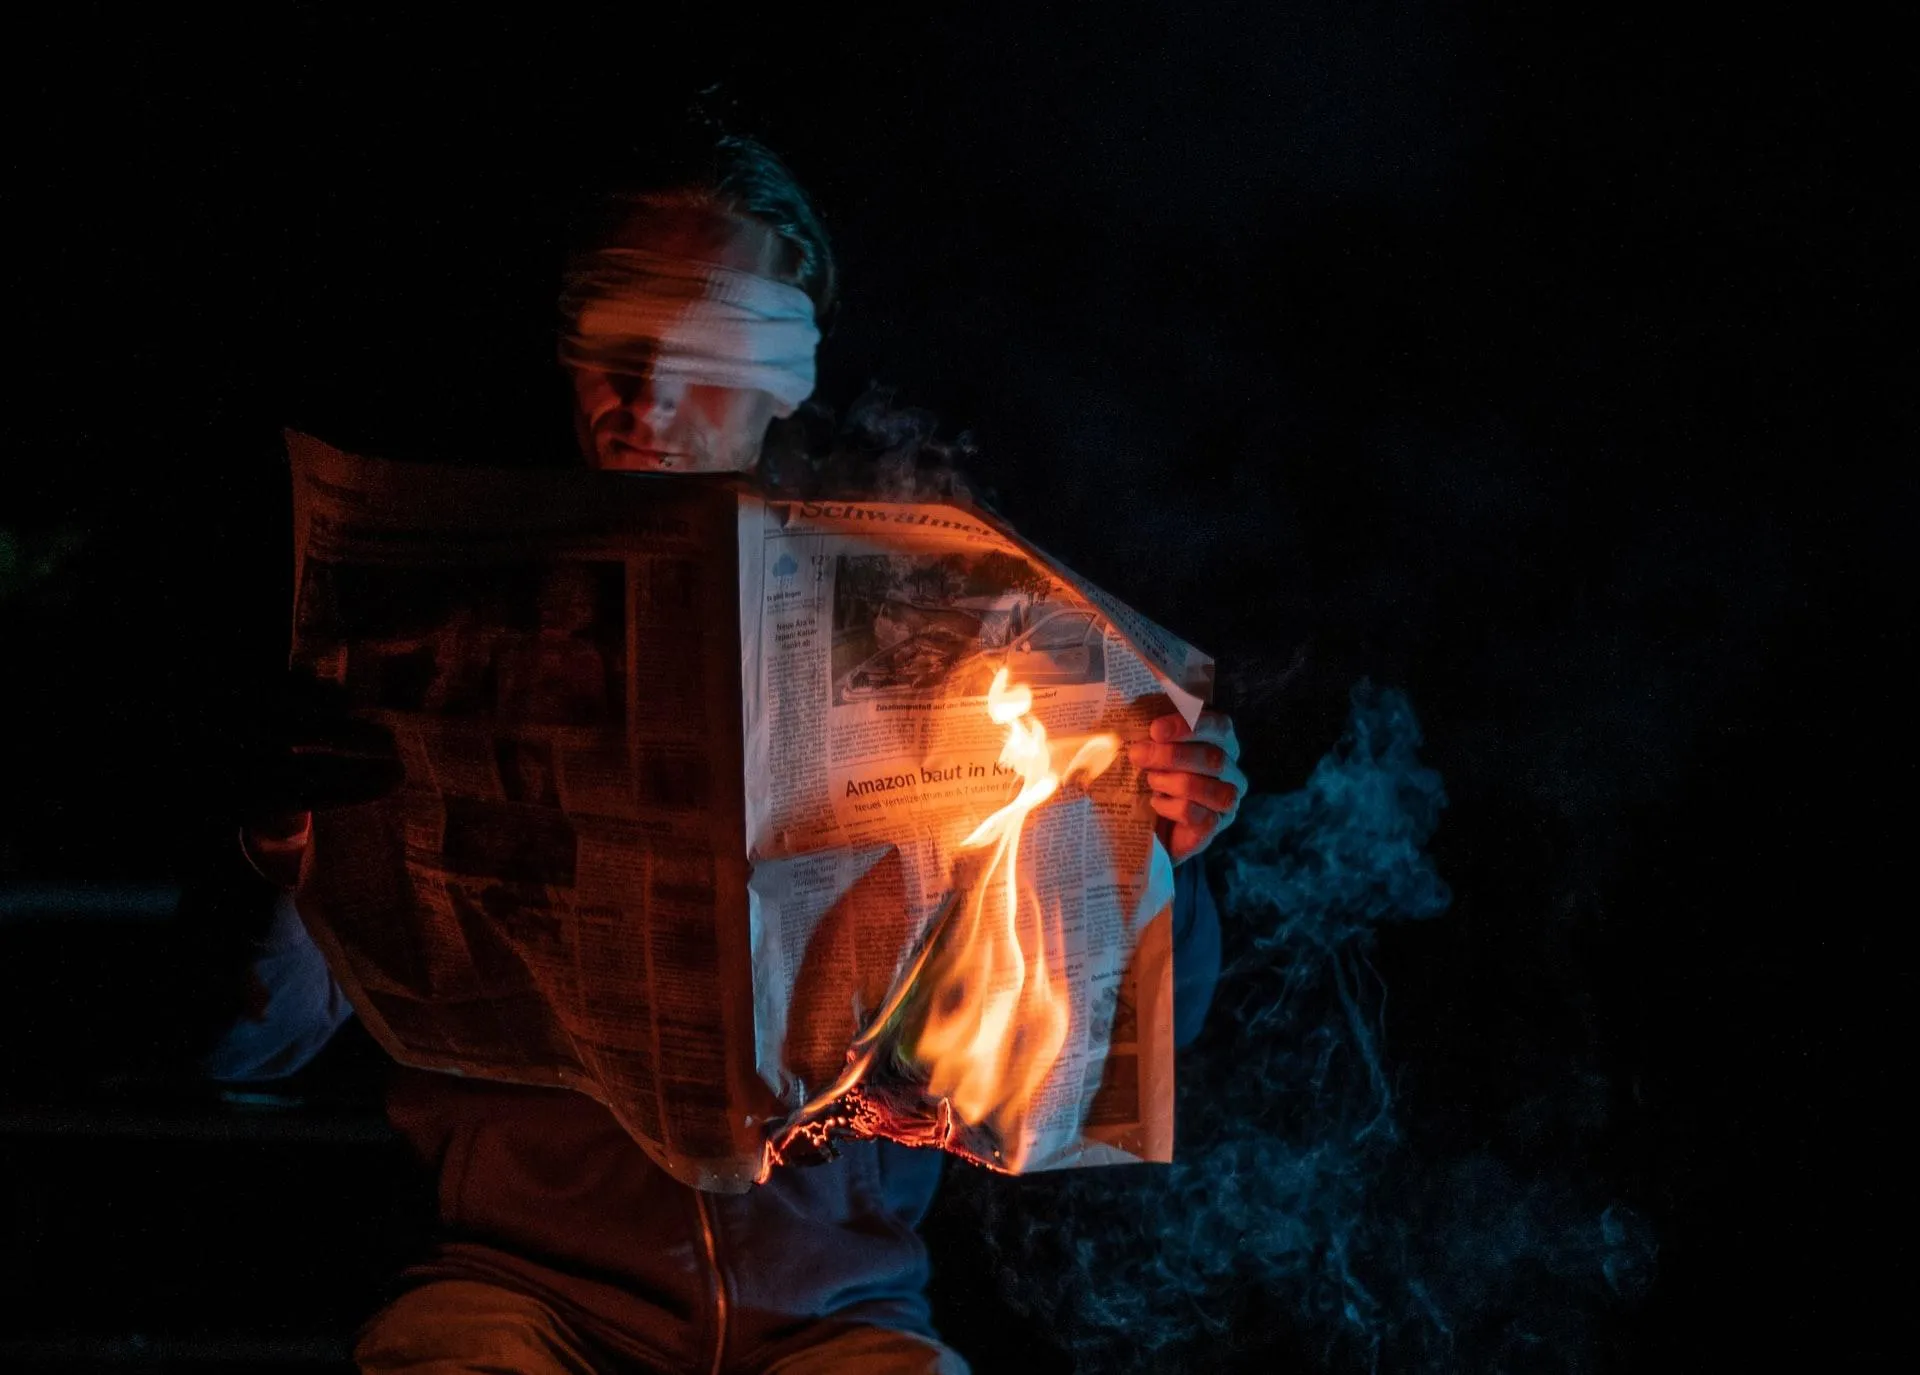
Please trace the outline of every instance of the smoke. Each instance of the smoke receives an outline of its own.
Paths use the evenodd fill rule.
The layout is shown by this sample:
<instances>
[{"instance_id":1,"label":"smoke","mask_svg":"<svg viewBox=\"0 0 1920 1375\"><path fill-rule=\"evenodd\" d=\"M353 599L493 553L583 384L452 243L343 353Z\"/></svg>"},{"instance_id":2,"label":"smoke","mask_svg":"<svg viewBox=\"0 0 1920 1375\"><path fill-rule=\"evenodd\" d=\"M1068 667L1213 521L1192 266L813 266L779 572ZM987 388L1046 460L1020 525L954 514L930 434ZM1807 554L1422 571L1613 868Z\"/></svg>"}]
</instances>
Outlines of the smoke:
<instances>
[{"instance_id":1,"label":"smoke","mask_svg":"<svg viewBox=\"0 0 1920 1375\"><path fill-rule=\"evenodd\" d=\"M1424 850L1447 799L1439 775L1418 760L1419 728L1403 695L1362 685L1354 691L1348 732L1296 793L1250 799L1229 850L1219 858L1227 959L1206 1032L1179 1063L1177 1163L961 1184L970 1205L983 1212L1004 1297L1067 1345L1081 1370L1229 1368L1235 1354L1257 1365L1283 1351L1336 1370L1570 1371L1591 1369L1605 1311L1645 1291L1654 1246L1645 1223L1580 1180L1516 1167L1489 1149L1438 1159L1416 1145L1403 1119L1381 1036L1386 991L1368 958L1385 925L1438 917L1451 897Z\"/></svg>"},{"instance_id":2,"label":"smoke","mask_svg":"<svg viewBox=\"0 0 1920 1375\"><path fill-rule=\"evenodd\" d=\"M840 414L816 399L803 404L791 418L770 430L763 452L759 476L770 493L805 499L836 498L878 501L969 502L990 500L994 493L967 475L979 456L971 433L963 431L949 438L939 434L939 419L931 410L895 404L895 389L871 384Z\"/></svg>"}]
</instances>

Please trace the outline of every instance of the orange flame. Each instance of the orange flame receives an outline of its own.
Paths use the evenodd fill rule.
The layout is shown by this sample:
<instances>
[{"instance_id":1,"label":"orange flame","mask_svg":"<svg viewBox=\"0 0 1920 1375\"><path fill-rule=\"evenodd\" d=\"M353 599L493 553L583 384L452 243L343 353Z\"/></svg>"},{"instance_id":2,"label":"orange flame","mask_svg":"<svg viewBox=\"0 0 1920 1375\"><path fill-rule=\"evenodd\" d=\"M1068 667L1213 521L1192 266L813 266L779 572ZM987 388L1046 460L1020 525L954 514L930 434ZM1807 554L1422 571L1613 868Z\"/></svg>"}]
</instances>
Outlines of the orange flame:
<instances>
[{"instance_id":1,"label":"orange flame","mask_svg":"<svg viewBox=\"0 0 1920 1375\"><path fill-rule=\"evenodd\" d=\"M1110 733L1050 744L1044 725L1029 715L1033 696L1027 685L1008 685L1008 671L999 669L988 692L989 716L1008 731L999 762L1023 780L1018 795L987 818L962 843L962 849L991 849L982 876L970 895L961 928L953 932L947 968L963 971L964 985L940 989L917 1041L915 1056L927 1069L929 1094L950 1102L954 1114L970 1124L991 1126L1004 1148L1004 1168L1018 1171L1032 1150L1038 1101L1063 1047L1070 1026L1071 992L1065 977L1064 934L1059 910L1022 886L1019 873L1020 840L1028 816L1076 774L1091 782L1115 762L1120 742Z\"/></svg>"}]
</instances>

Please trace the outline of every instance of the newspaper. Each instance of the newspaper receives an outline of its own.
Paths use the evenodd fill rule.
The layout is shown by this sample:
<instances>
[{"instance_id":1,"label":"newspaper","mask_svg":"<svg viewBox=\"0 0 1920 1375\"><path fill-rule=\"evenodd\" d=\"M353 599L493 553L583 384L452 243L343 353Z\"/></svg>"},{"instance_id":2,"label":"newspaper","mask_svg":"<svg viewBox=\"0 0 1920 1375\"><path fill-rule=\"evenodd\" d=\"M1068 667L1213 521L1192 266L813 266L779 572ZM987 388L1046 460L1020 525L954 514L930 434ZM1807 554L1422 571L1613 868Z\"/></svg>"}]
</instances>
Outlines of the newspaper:
<instances>
[{"instance_id":1,"label":"newspaper","mask_svg":"<svg viewBox=\"0 0 1920 1375\"><path fill-rule=\"evenodd\" d=\"M1211 661L1067 571L983 512L942 504L777 502L741 483L567 471L452 468L368 460L289 432L295 494L294 658L393 734L405 782L386 800L321 814L298 905L343 988L375 1038L402 1063L456 1074L577 1089L599 1099L656 1161L688 1185L732 1193L765 1176L771 1140L847 1068L850 1048L910 972L970 871L960 841L1010 794L997 759L1005 733L981 708L986 681L1003 665L1033 689L1032 715L1053 734L1134 736L1171 707L1193 719L1211 684ZM1067 1040L1034 1110L1024 1169L1172 1158L1171 872L1142 783L1123 755L1102 776L1035 811L1024 834L1022 876L1059 915L1073 1003Z\"/></svg>"}]
</instances>

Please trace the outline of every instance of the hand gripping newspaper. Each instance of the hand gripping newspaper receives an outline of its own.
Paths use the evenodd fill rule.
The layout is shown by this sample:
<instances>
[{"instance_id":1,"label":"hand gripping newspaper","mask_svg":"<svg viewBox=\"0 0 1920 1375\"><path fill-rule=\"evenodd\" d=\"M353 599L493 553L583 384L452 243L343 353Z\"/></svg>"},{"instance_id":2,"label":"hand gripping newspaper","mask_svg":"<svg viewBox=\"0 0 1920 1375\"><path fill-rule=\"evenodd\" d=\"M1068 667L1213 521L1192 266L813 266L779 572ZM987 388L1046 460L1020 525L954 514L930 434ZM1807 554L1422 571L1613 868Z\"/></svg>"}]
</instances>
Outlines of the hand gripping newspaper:
<instances>
[{"instance_id":1,"label":"hand gripping newspaper","mask_svg":"<svg viewBox=\"0 0 1920 1375\"><path fill-rule=\"evenodd\" d=\"M1170 708L1193 720L1211 689L1212 661L1048 558L987 512L959 505L777 499L743 481L417 465L357 457L289 432L295 507L294 666L337 688L354 713L391 733L404 782L385 799L323 812L296 901L342 987L373 1036L401 1063L449 1073L579 1090L601 1101L660 1165L689 1186L734 1193L845 1135L887 1136L1016 1172L1172 1157L1171 871L1144 785L1120 745Z\"/></svg>"}]
</instances>

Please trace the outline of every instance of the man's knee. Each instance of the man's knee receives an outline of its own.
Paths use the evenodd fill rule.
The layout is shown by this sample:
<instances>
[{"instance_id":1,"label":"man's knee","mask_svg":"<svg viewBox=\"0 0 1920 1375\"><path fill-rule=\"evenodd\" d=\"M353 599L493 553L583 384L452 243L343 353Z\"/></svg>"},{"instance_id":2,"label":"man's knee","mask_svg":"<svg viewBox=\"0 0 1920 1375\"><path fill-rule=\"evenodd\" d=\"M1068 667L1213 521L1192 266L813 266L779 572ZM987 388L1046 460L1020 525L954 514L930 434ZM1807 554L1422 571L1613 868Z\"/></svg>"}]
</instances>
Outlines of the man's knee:
<instances>
[{"instance_id":1,"label":"man's knee","mask_svg":"<svg viewBox=\"0 0 1920 1375\"><path fill-rule=\"evenodd\" d=\"M869 1325L823 1324L803 1348L769 1365L762 1375L970 1375L970 1367L960 1355L941 1343L910 1333Z\"/></svg>"},{"instance_id":2,"label":"man's knee","mask_svg":"<svg viewBox=\"0 0 1920 1375\"><path fill-rule=\"evenodd\" d=\"M354 1357L364 1375L471 1375L507 1371L530 1375L597 1375L602 1368L567 1322L541 1301L495 1285L443 1279L409 1291L373 1317L363 1329Z\"/></svg>"}]
</instances>

